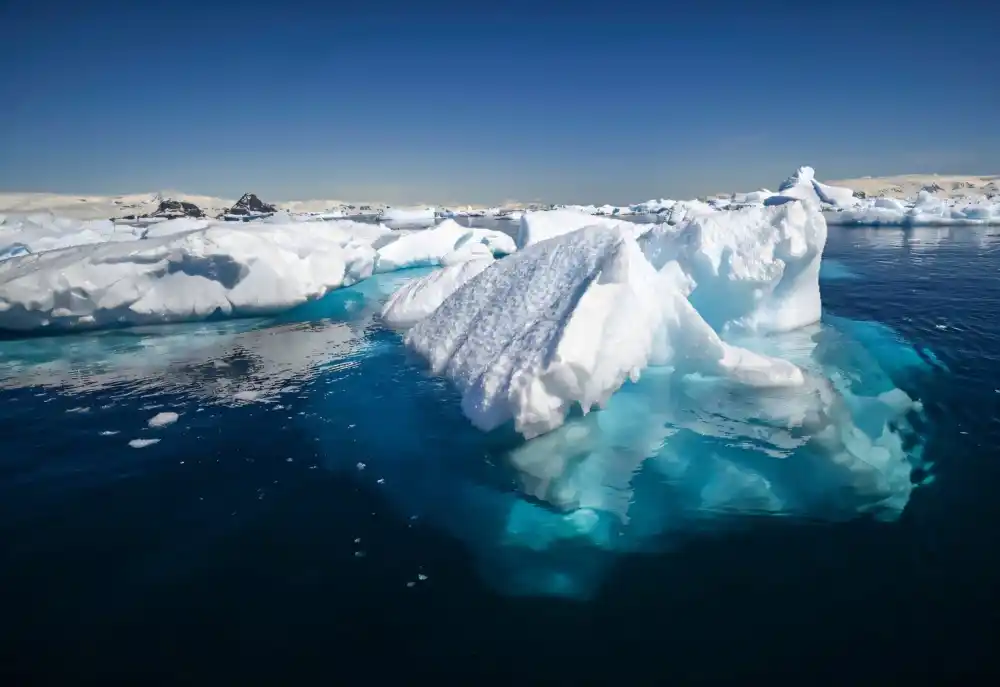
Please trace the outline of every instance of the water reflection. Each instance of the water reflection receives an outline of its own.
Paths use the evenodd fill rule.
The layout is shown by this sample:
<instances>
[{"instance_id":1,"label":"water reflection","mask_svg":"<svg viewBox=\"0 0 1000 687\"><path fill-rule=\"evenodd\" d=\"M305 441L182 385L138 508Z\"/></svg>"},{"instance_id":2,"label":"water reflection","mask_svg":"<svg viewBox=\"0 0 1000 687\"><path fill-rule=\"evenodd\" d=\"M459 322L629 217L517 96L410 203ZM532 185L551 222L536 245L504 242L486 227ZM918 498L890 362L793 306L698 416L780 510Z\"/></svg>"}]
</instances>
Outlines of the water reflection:
<instances>
[{"instance_id":1,"label":"water reflection","mask_svg":"<svg viewBox=\"0 0 1000 687\"><path fill-rule=\"evenodd\" d=\"M314 376L319 370L332 365L349 365L371 345L366 336L386 295L427 270L409 270L375 277L351 288L343 289L274 318L132 328L115 331L0 341L0 390L38 387L68 394L105 391L115 391L125 395L163 393L181 394L204 402L235 403L266 399Z\"/></svg>"}]
</instances>

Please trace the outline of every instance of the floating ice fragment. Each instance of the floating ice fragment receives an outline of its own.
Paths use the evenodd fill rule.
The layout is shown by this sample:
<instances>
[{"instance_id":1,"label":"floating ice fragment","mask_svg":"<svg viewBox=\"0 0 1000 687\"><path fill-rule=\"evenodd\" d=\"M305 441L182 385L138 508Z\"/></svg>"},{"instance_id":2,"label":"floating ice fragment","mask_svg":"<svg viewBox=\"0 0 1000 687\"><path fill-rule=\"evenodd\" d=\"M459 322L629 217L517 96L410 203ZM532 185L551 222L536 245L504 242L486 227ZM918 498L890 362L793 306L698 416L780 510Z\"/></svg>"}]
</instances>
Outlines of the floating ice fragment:
<instances>
[{"instance_id":1,"label":"floating ice fragment","mask_svg":"<svg viewBox=\"0 0 1000 687\"><path fill-rule=\"evenodd\" d=\"M179 419L179 415L175 412L160 412L152 418L147 423L150 428L161 428L173 424Z\"/></svg>"},{"instance_id":2,"label":"floating ice fragment","mask_svg":"<svg viewBox=\"0 0 1000 687\"><path fill-rule=\"evenodd\" d=\"M138 449L147 447L157 443L161 440L157 438L155 439L134 439L129 442L129 446Z\"/></svg>"}]
</instances>

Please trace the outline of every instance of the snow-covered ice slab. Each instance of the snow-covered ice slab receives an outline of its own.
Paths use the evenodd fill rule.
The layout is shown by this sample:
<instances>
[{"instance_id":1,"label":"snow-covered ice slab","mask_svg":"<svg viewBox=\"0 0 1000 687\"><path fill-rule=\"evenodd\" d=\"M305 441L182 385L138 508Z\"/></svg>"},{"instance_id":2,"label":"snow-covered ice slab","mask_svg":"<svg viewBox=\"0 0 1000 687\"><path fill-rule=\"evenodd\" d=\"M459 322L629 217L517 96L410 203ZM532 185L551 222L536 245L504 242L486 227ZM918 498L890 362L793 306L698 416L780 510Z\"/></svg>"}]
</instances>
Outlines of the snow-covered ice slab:
<instances>
[{"instance_id":1,"label":"snow-covered ice slab","mask_svg":"<svg viewBox=\"0 0 1000 687\"><path fill-rule=\"evenodd\" d=\"M626 233L640 234L651 225L641 225L626 221L592 215L576 210L551 210L523 213L521 217L516 242L517 247L521 249L538 242L566 234L590 226L597 226L622 229Z\"/></svg>"},{"instance_id":2,"label":"snow-covered ice slab","mask_svg":"<svg viewBox=\"0 0 1000 687\"><path fill-rule=\"evenodd\" d=\"M891 198L877 198L863 202L854 208L831 214L827 218L831 224L866 226L980 226L1000 224L1000 201L983 197L977 198L942 199L922 190L914 201L908 201Z\"/></svg>"},{"instance_id":3,"label":"snow-covered ice slab","mask_svg":"<svg viewBox=\"0 0 1000 687\"><path fill-rule=\"evenodd\" d=\"M494 257L487 251L485 255L451 264L424 277L410 282L391 295L382 311L382 320L391 327L407 328L414 325L434 312L449 295L494 263ZM483 244L475 244L484 249Z\"/></svg>"},{"instance_id":4,"label":"snow-covered ice slab","mask_svg":"<svg viewBox=\"0 0 1000 687\"><path fill-rule=\"evenodd\" d=\"M59 217L46 213L37 213L28 215L0 215L0 261L17 256L81 245L102 243L110 241L133 241L141 235L142 230L136 227L115 225L111 220L94 220L82 221L63 217Z\"/></svg>"},{"instance_id":5,"label":"snow-covered ice slab","mask_svg":"<svg viewBox=\"0 0 1000 687\"><path fill-rule=\"evenodd\" d=\"M512 253L517 250L511 237L502 232L486 229L463 227L453 220L449 219L430 229L394 233L397 238L378 248L374 271L380 273L415 267L438 266L449 256L456 261L462 253L462 249L471 250L471 244L478 243L485 245L494 255L503 255Z\"/></svg>"},{"instance_id":6,"label":"snow-covered ice slab","mask_svg":"<svg viewBox=\"0 0 1000 687\"><path fill-rule=\"evenodd\" d=\"M436 212L434 207L419 207L417 208L387 208L382 215L382 220L387 222L399 224L413 223L418 224L434 221Z\"/></svg>"},{"instance_id":7,"label":"snow-covered ice slab","mask_svg":"<svg viewBox=\"0 0 1000 687\"><path fill-rule=\"evenodd\" d=\"M374 226L368 235L360 235L350 227L322 226L310 222L292 225L220 226L134 241L99 243L28 255L0 262L0 329L25 331L73 329L197 320L217 316L244 316L278 312L322 296L331 290L370 276L376 254L368 242L388 231Z\"/></svg>"}]
</instances>

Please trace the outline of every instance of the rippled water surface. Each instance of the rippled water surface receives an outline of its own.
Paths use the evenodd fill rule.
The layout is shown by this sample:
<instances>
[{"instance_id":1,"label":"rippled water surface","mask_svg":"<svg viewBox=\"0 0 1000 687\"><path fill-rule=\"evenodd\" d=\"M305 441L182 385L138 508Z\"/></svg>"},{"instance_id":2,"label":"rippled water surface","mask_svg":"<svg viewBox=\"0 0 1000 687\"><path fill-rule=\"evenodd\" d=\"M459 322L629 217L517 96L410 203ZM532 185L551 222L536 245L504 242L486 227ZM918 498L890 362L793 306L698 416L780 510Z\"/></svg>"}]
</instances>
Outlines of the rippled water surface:
<instances>
[{"instance_id":1,"label":"rippled water surface","mask_svg":"<svg viewBox=\"0 0 1000 687\"><path fill-rule=\"evenodd\" d=\"M820 671L856 682L878 675L959 674L991 661L998 618L996 595L1000 414L1000 238L978 229L831 229L822 275L825 321L811 329L764 343L810 370L817 386L799 395L747 394L705 383L678 384L654 372L622 390L607 407L529 445L503 430L484 436L462 419L454 392L423 372L376 316L384 297L421 270L380 276L278 318L127 330L94 335L0 341L0 674L77 678L343 680L404 669L567 682L664 676L715 678L759 673ZM149 421L163 411L179 414L175 423L151 428ZM919 403L896 413L898 393Z\"/></svg>"}]
</instances>

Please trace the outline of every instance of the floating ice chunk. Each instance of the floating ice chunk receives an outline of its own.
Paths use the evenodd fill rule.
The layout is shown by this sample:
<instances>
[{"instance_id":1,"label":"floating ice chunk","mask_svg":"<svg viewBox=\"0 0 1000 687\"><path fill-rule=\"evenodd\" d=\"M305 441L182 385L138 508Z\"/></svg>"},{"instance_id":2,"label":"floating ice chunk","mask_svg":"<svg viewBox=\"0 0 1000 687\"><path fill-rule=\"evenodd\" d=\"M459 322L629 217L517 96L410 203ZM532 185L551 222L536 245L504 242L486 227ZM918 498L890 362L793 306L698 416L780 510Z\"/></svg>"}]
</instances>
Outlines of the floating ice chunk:
<instances>
[{"instance_id":1,"label":"floating ice chunk","mask_svg":"<svg viewBox=\"0 0 1000 687\"><path fill-rule=\"evenodd\" d=\"M300 223L293 225L221 226L135 241L87 245L14 258L0 262L0 329L17 330L84 328L203 319L213 315L245 315L278 312L320 297L332 289L355 283L371 274L375 252L367 243L369 236L356 236L347 228L322 227L319 223ZM384 228L371 232L384 235Z\"/></svg>"},{"instance_id":2,"label":"floating ice chunk","mask_svg":"<svg viewBox=\"0 0 1000 687\"><path fill-rule=\"evenodd\" d=\"M447 298L433 314L419 322L406 337L407 345L428 360L434 373L448 376L462 393L462 410L477 428L489 431L512 419L516 430L529 439L560 426L574 403L585 411L604 404L628 378L636 380L647 365L675 363L685 370L722 375L755 385L801 384L801 372L792 364L737 349L722 342L675 286L673 275L663 276L646 260L633 237L618 227L593 226L538 243L482 271Z\"/></svg>"},{"instance_id":3,"label":"floating ice chunk","mask_svg":"<svg viewBox=\"0 0 1000 687\"><path fill-rule=\"evenodd\" d=\"M441 264L443 258L454 253L468 242L485 244L493 254L509 254L516 250L513 240L506 234L492 230L464 227L450 219L431 229L408 232L393 242L378 248L375 264L375 272L387 272L411 267L434 266ZM451 255L453 260L462 254Z\"/></svg>"},{"instance_id":4,"label":"floating ice chunk","mask_svg":"<svg viewBox=\"0 0 1000 687\"><path fill-rule=\"evenodd\" d=\"M701 215L676 228L665 226L655 228L639 240L644 252L658 270L674 259L696 285L690 296L691 302L705 320L717 331L748 330L760 333L791 330L817 321L822 313L818 279L821 259L827 236L826 222L817 207L793 201L776 207L751 207L738 210Z\"/></svg>"},{"instance_id":5,"label":"floating ice chunk","mask_svg":"<svg viewBox=\"0 0 1000 687\"><path fill-rule=\"evenodd\" d=\"M147 447L157 443L161 440L157 438L155 439L134 439L129 441L129 446L133 448L139 449Z\"/></svg>"},{"instance_id":6,"label":"floating ice chunk","mask_svg":"<svg viewBox=\"0 0 1000 687\"><path fill-rule=\"evenodd\" d=\"M435 208L431 207L425 207L423 208L388 208L383 212L382 217L384 221L397 223L418 222L433 221L435 218Z\"/></svg>"},{"instance_id":7,"label":"floating ice chunk","mask_svg":"<svg viewBox=\"0 0 1000 687\"><path fill-rule=\"evenodd\" d=\"M516 242L517 248L521 249L544 240L569 233L590 226L617 227L628 233L638 234L652 225L640 225L627 221L595 216L575 210L552 210L550 211L526 212L521 216Z\"/></svg>"},{"instance_id":8,"label":"floating ice chunk","mask_svg":"<svg viewBox=\"0 0 1000 687\"><path fill-rule=\"evenodd\" d=\"M160 412L148 421L147 425L151 428L161 428L175 423L180 418L177 412Z\"/></svg>"},{"instance_id":9,"label":"floating ice chunk","mask_svg":"<svg viewBox=\"0 0 1000 687\"><path fill-rule=\"evenodd\" d=\"M477 244L487 251L487 255L478 259L464 260L446 267L422 278L411 281L391 295L382 311L382 319L391 327L411 327L434 312L446 298L461 286L484 270L494 262L494 258L482 244Z\"/></svg>"},{"instance_id":10,"label":"floating ice chunk","mask_svg":"<svg viewBox=\"0 0 1000 687\"><path fill-rule=\"evenodd\" d=\"M17 256L76 246L103 243L109 241L129 241L137 239L142 231L134 227L124 227L116 225L109 220L97 220L83 221L61 217L57 217L47 213L36 213L28 215L12 215L0 216L0 260Z\"/></svg>"},{"instance_id":11,"label":"floating ice chunk","mask_svg":"<svg viewBox=\"0 0 1000 687\"><path fill-rule=\"evenodd\" d=\"M803 166L781 184L778 193L763 200L765 205L779 205L792 200L799 200L809 204L825 204L840 207L852 207L858 204L852 189L827 185L816 181L813 167Z\"/></svg>"}]
</instances>

